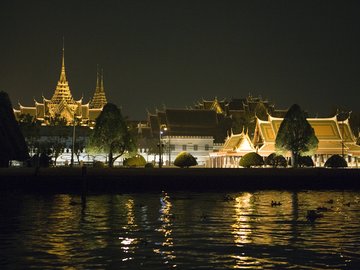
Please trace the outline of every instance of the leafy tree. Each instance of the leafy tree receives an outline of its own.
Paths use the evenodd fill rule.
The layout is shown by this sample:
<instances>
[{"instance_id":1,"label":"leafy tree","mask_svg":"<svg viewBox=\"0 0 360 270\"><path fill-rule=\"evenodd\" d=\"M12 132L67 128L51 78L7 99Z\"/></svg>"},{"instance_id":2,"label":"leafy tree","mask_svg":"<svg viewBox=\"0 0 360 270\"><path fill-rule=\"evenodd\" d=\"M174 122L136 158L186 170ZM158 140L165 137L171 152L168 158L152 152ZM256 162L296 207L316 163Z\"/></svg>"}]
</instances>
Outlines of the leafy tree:
<instances>
[{"instance_id":1,"label":"leafy tree","mask_svg":"<svg viewBox=\"0 0 360 270\"><path fill-rule=\"evenodd\" d=\"M180 152L177 157L176 157L174 161L174 165L178 167L185 168L183 167L187 168L191 166L195 166L198 164L195 157L190 154L190 153L183 151L184 152Z\"/></svg>"},{"instance_id":2,"label":"leafy tree","mask_svg":"<svg viewBox=\"0 0 360 270\"><path fill-rule=\"evenodd\" d=\"M23 135L15 118L12 105L8 95L6 92L0 91L0 139L1 143L0 152L0 167L7 167L10 160L17 160L24 161L29 158L27 146Z\"/></svg>"},{"instance_id":3,"label":"leafy tree","mask_svg":"<svg viewBox=\"0 0 360 270\"><path fill-rule=\"evenodd\" d=\"M240 160L239 165L243 167L248 168L255 166L260 166L264 165L264 161L262 157L258 154L254 152L252 152L245 154Z\"/></svg>"},{"instance_id":4,"label":"leafy tree","mask_svg":"<svg viewBox=\"0 0 360 270\"><path fill-rule=\"evenodd\" d=\"M18 119L19 125L22 132L25 138L25 140L27 144L31 155L35 154L39 144L40 135L40 131L41 125L40 127L40 122L35 119L34 117L29 114L21 114Z\"/></svg>"},{"instance_id":5,"label":"leafy tree","mask_svg":"<svg viewBox=\"0 0 360 270\"><path fill-rule=\"evenodd\" d=\"M284 156L280 155L275 154L277 153L271 153L265 160L265 165L275 167L273 168L280 167L285 167L287 166L287 162Z\"/></svg>"},{"instance_id":6,"label":"leafy tree","mask_svg":"<svg viewBox=\"0 0 360 270\"><path fill-rule=\"evenodd\" d=\"M146 163L144 167L147 168L154 168L154 164L150 162L149 162L147 163Z\"/></svg>"},{"instance_id":7,"label":"leafy tree","mask_svg":"<svg viewBox=\"0 0 360 270\"><path fill-rule=\"evenodd\" d=\"M348 165L346 161L342 156L338 155L333 155L325 162L324 166L326 167L335 168L343 167L347 167Z\"/></svg>"},{"instance_id":8,"label":"leafy tree","mask_svg":"<svg viewBox=\"0 0 360 270\"><path fill-rule=\"evenodd\" d=\"M108 156L109 167L113 167L114 161L125 153L126 151L131 152L135 150L135 144L125 120L120 110L116 105L111 103L107 103L104 107L100 115L96 120L95 128L89 138L88 143L88 147L90 151L102 151L107 152Z\"/></svg>"},{"instance_id":9,"label":"leafy tree","mask_svg":"<svg viewBox=\"0 0 360 270\"><path fill-rule=\"evenodd\" d=\"M49 119L49 125L52 126L65 126L67 124L67 120L59 114L55 114L54 116Z\"/></svg>"},{"instance_id":10,"label":"leafy tree","mask_svg":"<svg viewBox=\"0 0 360 270\"><path fill-rule=\"evenodd\" d=\"M141 167L145 166L146 162L145 158L141 155L138 155L138 154L134 156L126 159L125 158L123 164L124 166L135 167Z\"/></svg>"},{"instance_id":11,"label":"leafy tree","mask_svg":"<svg viewBox=\"0 0 360 270\"><path fill-rule=\"evenodd\" d=\"M298 160L298 165L301 167L314 167L314 163L311 157L309 156L300 156Z\"/></svg>"},{"instance_id":12,"label":"leafy tree","mask_svg":"<svg viewBox=\"0 0 360 270\"><path fill-rule=\"evenodd\" d=\"M76 138L74 145L74 153L77 159L78 163L80 163L80 156L84 149L86 145L84 140L82 139Z\"/></svg>"},{"instance_id":13,"label":"leafy tree","mask_svg":"<svg viewBox=\"0 0 360 270\"><path fill-rule=\"evenodd\" d=\"M298 161L300 156L306 156L314 154L317 148L318 144L318 140L313 129L306 119L306 115L301 109L299 105L293 104L286 114L281 124L276 138L275 145L276 151L279 153L285 153L290 150L292 157L292 167L298 167Z\"/></svg>"},{"instance_id":14,"label":"leafy tree","mask_svg":"<svg viewBox=\"0 0 360 270\"><path fill-rule=\"evenodd\" d=\"M49 145L49 149L51 153L54 158L54 164L56 167L56 163L59 156L63 153L66 146L66 144L65 137L57 136L53 136L50 138Z\"/></svg>"}]
</instances>

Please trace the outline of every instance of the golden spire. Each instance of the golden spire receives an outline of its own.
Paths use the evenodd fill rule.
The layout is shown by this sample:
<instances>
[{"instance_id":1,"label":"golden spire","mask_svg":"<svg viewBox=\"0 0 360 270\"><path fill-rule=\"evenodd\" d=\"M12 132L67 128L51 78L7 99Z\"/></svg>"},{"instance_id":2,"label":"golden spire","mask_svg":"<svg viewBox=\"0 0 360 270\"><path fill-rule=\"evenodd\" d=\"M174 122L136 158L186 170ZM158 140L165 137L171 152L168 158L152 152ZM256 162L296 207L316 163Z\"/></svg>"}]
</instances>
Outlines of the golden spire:
<instances>
[{"instance_id":1,"label":"golden spire","mask_svg":"<svg viewBox=\"0 0 360 270\"><path fill-rule=\"evenodd\" d=\"M64 38L63 41L62 56L62 65L60 77L59 81L62 82L66 82L65 66L65 62L64 58L65 60L64 44Z\"/></svg>"},{"instance_id":2,"label":"golden spire","mask_svg":"<svg viewBox=\"0 0 360 270\"><path fill-rule=\"evenodd\" d=\"M100 76L99 70L99 66L97 64L97 75L96 86L96 90L94 91L99 91L101 87Z\"/></svg>"},{"instance_id":3,"label":"golden spire","mask_svg":"<svg viewBox=\"0 0 360 270\"><path fill-rule=\"evenodd\" d=\"M104 88L103 71L103 69L102 69L100 74L99 69L99 67L97 67L97 77L96 86L95 90L94 95L90 103L90 108L103 108L103 107L107 102L107 101Z\"/></svg>"},{"instance_id":4,"label":"golden spire","mask_svg":"<svg viewBox=\"0 0 360 270\"><path fill-rule=\"evenodd\" d=\"M104 92L104 88L103 73L103 69L102 67L101 74L101 79L100 88L102 92Z\"/></svg>"},{"instance_id":5,"label":"golden spire","mask_svg":"<svg viewBox=\"0 0 360 270\"><path fill-rule=\"evenodd\" d=\"M59 80L56 87L55 91L51 100L53 103L58 104L63 100L67 102L68 103L74 103L73 97L72 97L70 89L68 82L66 78L65 67L65 54L64 45L64 41L63 39L62 56L62 64L60 76Z\"/></svg>"}]
</instances>

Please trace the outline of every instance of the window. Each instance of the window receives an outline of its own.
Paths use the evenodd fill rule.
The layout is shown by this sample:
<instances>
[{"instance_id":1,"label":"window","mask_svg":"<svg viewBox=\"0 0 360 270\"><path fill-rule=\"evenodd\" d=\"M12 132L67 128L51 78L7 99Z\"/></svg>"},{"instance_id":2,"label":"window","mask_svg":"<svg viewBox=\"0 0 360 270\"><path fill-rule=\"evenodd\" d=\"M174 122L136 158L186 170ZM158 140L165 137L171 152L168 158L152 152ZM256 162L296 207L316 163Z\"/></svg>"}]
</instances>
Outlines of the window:
<instances>
[{"instance_id":1,"label":"window","mask_svg":"<svg viewBox=\"0 0 360 270\"><path fill-rule=\"evenodd\" d=\"M186 151L187 149L187 145L183 145L182 148L183 151Z\"/></svg>"},{"instance_id":2,"label":"window","mask_svg":"<svg viewBox=\"0 0 360 270\"><path fill-rule=\"evenodd\" d=\"M209 151L209 145L207 144L205 144L205 151Z\"/></svg>"},{"instance_id":3,"label":"window","mask_svg":"<svg viewBox=\"0 0 360 270\"><path fill-rule=\"evenodd\" d=\"M194 145L193 147L195 152L196 151L198 150L198 145Z\"/></svg>"}]
</instances>

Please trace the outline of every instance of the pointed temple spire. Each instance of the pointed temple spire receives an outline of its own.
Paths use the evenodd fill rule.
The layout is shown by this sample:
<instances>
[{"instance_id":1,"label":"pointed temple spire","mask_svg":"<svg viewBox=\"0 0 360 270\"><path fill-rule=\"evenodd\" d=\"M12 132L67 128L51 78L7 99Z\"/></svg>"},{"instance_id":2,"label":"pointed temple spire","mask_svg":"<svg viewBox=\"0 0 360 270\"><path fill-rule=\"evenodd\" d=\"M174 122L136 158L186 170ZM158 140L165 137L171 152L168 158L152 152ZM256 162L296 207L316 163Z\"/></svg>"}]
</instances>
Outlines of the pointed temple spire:
<instances>
[{"instance_id":1,"label":"pointed temple spire","mask_svg":"<svg viewBox=\"0 0 360 270\"><path fill-rule=\"evenodd\" d=\"M64 43L64 39L63 41L62 56L62 64L60 77L59 81L62 82L66 82L65 66L65 56Z\"/></svg>"},{"instance_id":2,"label":"pointed temple spire","mask_svg":"<svg viewBox=\"0 0 360 270\"><path fill-rule=\"evenodd\" d=\"M102 108L107 102L107 101L104 88L103 71L103 69L102 69L100 74L99 69L99 68L97 68L97 77L96 86L95 90L94 95L90 103L90 108Z\"/></svg>"},{"instance_id":3,"label":"pointed temple spire","mask_svg":"<svg viewBox=\"0 0 360 270\"><path fill-rule=\"evenodd\" d=\"M65 69L65 54L64 43L63 41L62 56L62 64L60 76L59 80L56 87L55 91L51 100L53 103L58 104L63 100L70 104L74 103L74 102L66 76Z\"/></svg>"},{"instance_id":4,"label":"pointed temple spire","mask_svg":"<svg viewBox=\"0 0 360 270\"><path fill-rule=\"evenodd\" d=\"M104 88L103 73L103 69L102 67L101 74L101 82L100 87L104 93Z\"/></svg>"}]
</instances>

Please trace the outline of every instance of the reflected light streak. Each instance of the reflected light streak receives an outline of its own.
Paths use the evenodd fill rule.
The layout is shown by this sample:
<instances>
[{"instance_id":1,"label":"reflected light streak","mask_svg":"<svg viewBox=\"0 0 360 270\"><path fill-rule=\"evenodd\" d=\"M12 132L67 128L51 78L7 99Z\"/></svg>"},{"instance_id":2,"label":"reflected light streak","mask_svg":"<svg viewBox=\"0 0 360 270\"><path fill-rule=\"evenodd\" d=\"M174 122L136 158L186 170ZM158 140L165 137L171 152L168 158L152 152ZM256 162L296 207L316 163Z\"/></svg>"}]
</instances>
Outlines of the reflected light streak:
<instances>
[{"instance_id":1,"label":"reflected light streak","mask_svg":"<svg viewBox=\"0 0 360 270\"><path fill-rule=\"evenodd\" d=\"M134 226L135 227L137 226L135 222L134 205L134 201L133 199L129 199L125 204L125 206L127 210L127 229L129 229Z\"/></svg>"},{"instance_id":2,"label":"reflected light streak","mask_svg":"<svg viewBox=\"0 0 360 270\"><path fill-rule=\"evenodd\" d=\"M169 248L173 247L172 228L173 223L172 222L174 218L174 217L171 212L172 206L169 195L167 193L163 192L161 197L160 198L161 207L159 211L160 215L159 219L161 223L161 226L157 231L162 233L164 236L164 241L159 244L163 247ZM162 256L165 261L164 264L169 264L171 259L172 260L176 258L176 257L173 250L169 250L153 249L154 253L159 254ZM172 267L176 267L176 265L172 265Z\"/></svg>"},{"instance_id":3,"label":"reflected light streak","mask_svg":"<svg viewBox=\"0 0 360 270\"><path fill-rule=\"evenodd\" d=\"M245 193L237 197L236 197L234 206L235 212L234 219L235 217L235 223L231 225L232 229L232 233L234 236L234 241L236 245L240 246L247 243L251 242L250 236L252 232L252 228L249 224L250 219L249 214L250 214L251 206L250 202L252 195L249 193Z\"/></svg>"},{"instance_id":4,"label":"reflected light streak","mask_svg":"<svg viewBox=\"0 0 360 270\"><path fill-rule=\"evenodd\" d=\"M133 199L127 199L129 200L125 203L125 207L127 211L126 214L127 225L122 228L126 230L125 234L126 233L127 234L132 231L137 227L137 225L135 221L135 217L134 208L135 204ZM125 253L131 253L133 254L136 247L139 241L135 238L127 237L119 237L119 240L121 240L121 250ZM134 258L130 256L123 258L122 261L126 261L131 260Z\"/></svg>"}]
</instances>

